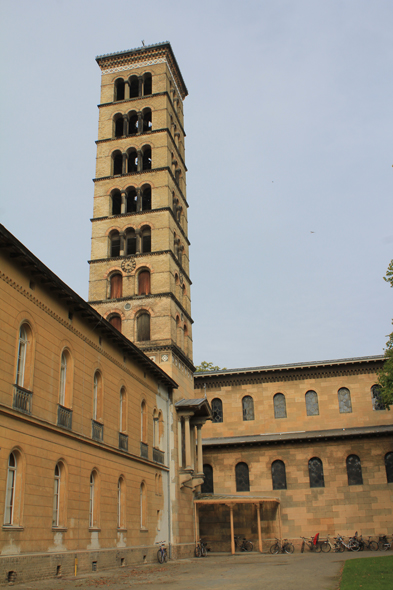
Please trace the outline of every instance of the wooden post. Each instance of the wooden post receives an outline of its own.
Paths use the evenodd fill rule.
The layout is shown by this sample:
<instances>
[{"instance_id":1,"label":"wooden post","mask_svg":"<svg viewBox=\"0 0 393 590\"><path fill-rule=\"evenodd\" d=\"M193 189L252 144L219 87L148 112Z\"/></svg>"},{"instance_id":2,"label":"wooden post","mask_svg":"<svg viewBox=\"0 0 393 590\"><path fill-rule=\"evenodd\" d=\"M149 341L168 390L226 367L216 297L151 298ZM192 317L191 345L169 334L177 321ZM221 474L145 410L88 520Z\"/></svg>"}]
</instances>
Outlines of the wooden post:
<instances>
[{"instance_id":1,"label":"wooden post","mask_svg":"<svg viewBox=\"0 0 393 590\"><path fill-rule=\"evenodd\" d=\"M260 508L260 503L258 503L256 504L257 510L257 520L258 532L258 536L259 552L263 553L262 552L262 546L261 527Z\"/></svg>"},{"instance_id":2,"label":"wooden post","mask_svg":"<svg viewBox=\"0 0 393 590\"><path fill-rule=\"evenodd\" d=\"M230 516L231 536L231 554L234 555L235 553L235 549L234 532L233 513L233 504L229 505L230 512Z\"/></svg>"}]
</instances>

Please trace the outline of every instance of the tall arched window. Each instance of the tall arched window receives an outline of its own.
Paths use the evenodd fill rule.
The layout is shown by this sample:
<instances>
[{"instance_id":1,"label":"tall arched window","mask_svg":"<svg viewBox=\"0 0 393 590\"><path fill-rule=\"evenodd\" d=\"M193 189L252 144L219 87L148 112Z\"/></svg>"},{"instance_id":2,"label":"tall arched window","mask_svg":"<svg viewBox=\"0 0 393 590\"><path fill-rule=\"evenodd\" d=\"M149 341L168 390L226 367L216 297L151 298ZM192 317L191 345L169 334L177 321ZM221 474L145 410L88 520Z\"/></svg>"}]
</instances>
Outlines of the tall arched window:
<instances>
[{"instance_id":1,"label":"tall arched window","mask_svg":"<svg viewBox=\"0 0 393 590\"><path fill-rule=\"evenodd\" d=\"M140 487L140 525L141 529L145 529L146 528L147 518L147 499L146 486L144 482L143 481Z\"/></svg>"},{"instance_id":2,"label":"tall arched window","mask_svg":"<svg viewBox=\"0 0 393 590\"><path fill-rule=\"evenodd\" d=\"M129 227L126 231L126 254L127 256L136 254L137 248L136 233L134 229Z\"/></svg>"},{"instance_id":3,"label":"tall arched window","mask_svg":"<svg viewBox=\"0 0 393 590\"><path fill-rule=\"evenodd\" d=\"M254 420L254 407L253 398L250 396L244 396L242 400L243 420L245 421L249 421Z\"/></svg>"},{"instance_id":4,"label":"tall arched window","mask_svg":"<svg viewBox=\"0 0 393 590\"><path fill-rule=\"evenodd\" d=\"M151 228L147 226L146 226L142 228L142 250L141 248L142 253L147 253L151 252Z\"/></svg>"},{"instance_id":5,"label":"tall arched window","mask_svg":"<svg viewBox=\"0 0 393 590\"><path fill-rule=\"evenodd\" d=\"M386 409L382 397L381 392L381 388L378 384L374 384L371 389L372 399L373 409L377 411Z\"/></svg>"},{"instance_id":6,"label":"tall arched window","mask_svg":"<svg viewBox=\"0 0 393 590\"><path fill-rule=\"evenodd\" d=\"M122 324L121 318L119 314L112 314L108 319L109 323L120 332L121 332Z\"/></svg>"},{"instance_id":7,"label":"tall arched window","mask_svg":"<svg viewBox=\"0 0 393 590\"><path fill-rule=\"evenodd\" d=\"M103 390L102 377L100 372L96 371L94 375L93 390L93 420L98 421L102 420L103 416Z\"/></svg>"},{"instance_id":8,"label":"tall arched window","mask_svg":"<svg viewBox=\"0 0 393 590\"><path fill-rule=\"evenodd\" d=\"M150 170L152 167L152 151L150 147L151 146L144 146L142 149L142 170Z\"/></svg>"},{"instance_id":9,"label":"tall arched window","mask_svg":"<svg viewBox=\"0 0 393 590\"><path fill-rule=\"evenodd\" d=\"M89 527L92 528L96 526L96 508L97 510L96 503L96 472L92 470L90 477L90 490L89 513Z\"/></svg>"},{"instance_id":10,"label":"tall arched window","mask_svg":"<svg viewBox=\"0 0 393 590\"><path fill-rule=\"evenodd\" d=\"M120 151L116 151L116 152L112 154L112 172L113 176L115 176L122 175L123 171L123 157L121 152Z\"/></svg>"},{"instance_id":11,"label":"tall arched window","mask_svg":"<svg viewBox=\"0 0 393 590\"><path fill-rule=\"evenodd\" d=\"M318 396L316 392L312 390L309 390L305 395L306 408L307 414L308 416L312 416L319 415L319 411Z\"/></svg>"},{"instance_id":12,"label":"tall arched window","mask_svg":"<svg viewBox=\"0 0 393 590\"><path fill-rule=\"evenodd\" d=\"M133 148L128 151L127 158L127 172L130 173L137 172L138 170L138 156L137 152L135 148Z\"/></svg>"},{"instance_id":13,"label":"tall arched window","mask_svg":"<svg viewBox=\"0 0 393 590\"><path fill-rule=\"evenodd\" d=\"M143 132L146 132L151 131L152 127L152 113L150 108L146 108L142 110L143 122Z\"/></svg>"},{"instance_id":14,"label":"tall arched window","mask_svg":"<svg viewBox=\"0 0 393 590\"><path fill-rule=\"evenodd\" d=\"M343 387L338 390L338 394L339 412L342 413L351 413L352 411L351 397L349 389Z\"/></svg>"},{"instance_id":15,"label":"tall arched window","mask_svg":"<svg viewBox=\"0 0 393 590\"><path fill-rule=\"evenodd\" d=\"M346 464L348 480L348 485L363 485L362 471L360 459L358 456L353 454L348 456L346 460Z\"/></svg>"},{"instance_id":16,"label":"tall arched window","mask_svg":"<svg viewBox=\"0 0 393 590\"><path fill-rule=\"evenodd\" d=\"M147 270L143 270L139 272L138 277L138 295L146 295L150 294L150 272Z\"/></svg>"},{"instance_id":17,"label":"tall arched window","mask_svg":"<svg viewBox=\"0 0 393 590\"><path fill-rule=\"evenodd\" d=\"M60 498L61 486L61 472L59 464L56 464L55 468L54 479L54 489L53 504L53 508L52 527L59 527Z\"/></svg>"},{"instance_id":18,"label":"tall arched window","mask_svg":"<svg viewBox=\"0 0 393 590\"><path fill-rule=\"evenodd\" d=\"M308 465L309 474L310 488L320 488L324 487L324 481L323 466L322 462L319 458L315 457L309 460Z\"/></svg>"},{"instance_id":19,"label":"tall arched window","mask_svg":"<svg viewBox=\"0 0 393 590\"><path fill-rule=\"evenodd\" d=\"M213 471L213 470L212 466L208 464L204 464L203 467L204 478L204 482L202 485L201 489L201 493L212 494L214 493Z\"/></svg>"},{"instance_id":20,"label":"tall arched window","mask_svg":"<svg viewBox=\"0 0 393 590\"><path fill-rule=\"evenodd\" d=\"M281 418L285 418L287 417L286 408L286 404L285 395L281 393L276 393L273 398L274 408L274 414L276 419Z\"/></svg>"},{"instance_id":21,"label":"tall arched window","mask_svg":"<svg viewBox=\"0 0 393 590\"><path fill-rule=\"evenodd\" d=\"M11 525L15 524L15 492L17 480L17 462L16 453L12 452L9 456L8 466L6 494L4 521L4 525Z\"/></svg>"},{"instance_id":22,"label":"tall arched window","mask_svg":"<svg viewBox=\"0 0 393 590\"><path fill-rule=\"evenodd\" d=\"M124 387L122 387L120 393L120 412L119 428L120 432L126 432L127 428L127 417L126 396L126 391Z\"/></svg>"},{"instance_id":23,"label":"tall arched window","mask_svg":"<svg viewBox=\"0 0 393 590\"><path fill-rule=\"evenodd\" d=\"M145 73L143 79L143 94L144 96L153 94L152 93L152 75L149 73Z\"/></svg>"},{"instance_id":24,"label":"tall arched window","mask_svg":"<svg viewBox=\"0 0 393 590\"><path fill-rule=\"evenodd\" d=\"M113 190L111 194L112 209L111 213L113 214L111 215L120 215L121 213L121 194L119 190Z\"/></svg>"},{"instance_id":25,"label":"tall arched window","mask_svg":"<svg viewBox=\"0 0 393 590\"><path fill-rule=\"evenodd\" d=\"M72 361L70 352L66 348L62 353L61 357L60 374L59 404L66 408L71 408L71 398L72 376Z\"/></svg>"},{"instance_id":26,"label":"tall arched window","mask_svg":"<svg viewBox=\"0 0 393 590\"><path fill-rule=\"evenodd\" d=\"M21 325L19 332L17 361L15 382L17 386L30 390L31 388L31 372L32 350L32 333L29 325L25 323Z\"/></svg>"},{"instance_id":27,"label":"tall arched window","mask_svg":"<svg viewBox=\"0 0 393 590\"><path fill-rule=\"evenodd\" d=\"M142 211L151 210L152 205L151 204L151 186L147 186L143 188L142 193Z\"/></svg>"},{"instance_id":28,"label":"tall arched window","mask_svg":"<svg viewBox=\"0 0 393 590\"><path fill-rule=\"evenodd\" d=\"M272 478L273 490L287 489L286 474L285 464L282 460L277 460L272 463L271 468Z\"/></svg>"},{"instance_id":29,"label":"tall arched window","mask_svg":"<svg viewBox=\"0 0 393 590\"><path fill-rule=\"evenodd\" d=\"M110 257L116 257L120 256L120 235L118 231L112 231L109 237L110 247Z\"/></svg>"},{"instance_id":30,"label":"tall arched window","mask_svg":"<svg viewBox=\"0 0 393 590\"><path fill-rule=\"evenodd\" d=\"M126 207L126 212L129 213L133 213L137 212L137 193L134 187L132 187L127 190Z\"/></svg>"},{"instance_id":31,"label":"tall arched window","mask_svg":"<svg viewBox=\"0 0 393 590\"><path fill-rule=\"evenodd\" d=\"M236 465L235 471L236 483L236 492L245 492L250 491L249 474L249 469L247 463L241 462Z\"/></svg>"},{"instance_id":32,"label":"tall arched window","mask_svg":"<svg viewBox=\"0 0 393 590\"><path fill-rule=\"evenodd\" d=\"M115 273L110 276L110 298L113 299L121 298L122 296L122 277L121 273Z\"/></svg>"},{"instance_id":33,"label":"tall arched window","mask_svg":"<svg viewBox=\"0 0 393 590\"><path fill-rule=\"evenodd\" d=\"M393 483L393 452L388 452L385 456L385 466L387 479L387 483Z\"/></svg>"},{"instance_id":34,"label":"tall arched window","mask_svg":"<svg viewBox=\"0 0 393 590\"><path fill-rule=\"evenodd\" d=\"M132 111L128 113L128 126L129 124L128 130L128 134L131 135L136 135L138 132L138 116L137 112L133 111Z\"/></svg>"},{"instance_id":35,"label":"tall arched window","mask_svg":"<svg viewBox=\"0 0 393 590\"><path fill-rule=\"evenodd\" d=\"M146 402L142 400L141 407L141 442L147 444L147 413Z\"/></svg>"},{"instance_id":36,"label":"tall arched window","mask_svg":"<svg viewBox=\"0 0 393 590\"><path fill-rule=\"evenodd\" d=\"M129 80L130 92L130 98L135 98L139 96L139 81L137 76L132 76Z\"/></svg>"},{"instance_id":37,"label":"tall arched window","mask_svg":"<svg viewBox=\"0 0 393 590\"><path fill-rule=\"evenodd\" d=\"M123 477L118 478L117 495L117 502L118 506L117 515L117 527L121 529L126 529L125 512L126 505L125 496L125 483Z\"/></svg>"},{"instance_id":38,"label":"tall arched window","mask_svg":"<svg viewBox=\"0 0 393 590\"><path fill-rule=\"evenodd\" d=\"M120 79L115 80L115 96L114 101L119 101L124 100L125 96L125 83L123 79L119 78Z\"/></svg>"},{"instance_id":39,"label":"tall arched window","mask_svg":"<svg viewBox=\"0 0 393 590\"><path fill-rule=\"evenodd\" d=\"M137 316L137 341L150 341L150 316L146 311Z\"/></svg>"},{"instance_id":40,"label":"tall arched window","mask_svg":"<svg viewBox=\"0 0 393 590\"><path fill-rule=\"evenodd\" d=\"M211 403L212 412L213 414L213 418L212 422L215 423L222 423L223 421L223 407L221 399L217 398L214 398Z\"/></svg>"}]
</instances>

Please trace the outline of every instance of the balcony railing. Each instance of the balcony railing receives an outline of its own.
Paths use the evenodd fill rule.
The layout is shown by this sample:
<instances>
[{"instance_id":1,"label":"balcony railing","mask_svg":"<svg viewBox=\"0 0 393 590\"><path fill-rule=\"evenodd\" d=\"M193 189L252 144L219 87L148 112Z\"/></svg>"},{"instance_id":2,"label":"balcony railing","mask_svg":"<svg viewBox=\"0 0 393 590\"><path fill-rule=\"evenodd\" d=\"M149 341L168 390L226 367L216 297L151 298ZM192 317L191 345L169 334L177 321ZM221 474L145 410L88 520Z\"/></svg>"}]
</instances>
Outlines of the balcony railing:
<instances>
[{"instance_id":1,"label":"balcony railing","mask_svg":"<svg viewBox=\"0 0 393 590\"><path fill-rule=\"evenodd\" d=\"M140 445L140 454L142 458L144 458L148 459L148 445L145 443L141 442Z\"/></svg>"},{"instance_id":2,"label":"balcony railing","mask_svg":"<svg viewBox=\"0 0 393 590\"><path fill-rule=\"evenodd\" d=\"M59 404L58 403L58 408L57 425L66 428L70 430L72 429L72 410L64 407Z\"/></svg>"},{"instance_id":3,"label":"balcony railing","mask_svg":"<svg viewBox=\"0 0 393 590\"><path fill-rule=\"evenodd\" d=\"M32 392L25 389L15 384L14 386L13 408L25 413L31 414L31 410Z\"/></svg>"},{"instance_id":4,"label":"balcony railing","mask_svg":"<svg viewBox=\"0 0 393 590\"><path fill-rule=\"evenodd\" d=\"M153 461L163 464L165 463L165 453L162 451L156 448L153 448Z\"/></svg>"},{"instance_id":5,"label":"balcony railing","mask_svg":"<svg viewBox=\"0 0 393 590\"><path fill-rule=\"evenodd\" d=\"M126 451L128 451L128 435L119 432L119 449Z\"/></svg>"},{"instance_id":6,"label":"balcony railing","mask_svg":"<svg viewBox=\"0 0 393 590\"><path fill-rule=\"evenodd\" d=\"M99 423L94 420L92 420L92 438L97 441L102 442L103 440L103 424Z\"/></svg>"}]
</instances>

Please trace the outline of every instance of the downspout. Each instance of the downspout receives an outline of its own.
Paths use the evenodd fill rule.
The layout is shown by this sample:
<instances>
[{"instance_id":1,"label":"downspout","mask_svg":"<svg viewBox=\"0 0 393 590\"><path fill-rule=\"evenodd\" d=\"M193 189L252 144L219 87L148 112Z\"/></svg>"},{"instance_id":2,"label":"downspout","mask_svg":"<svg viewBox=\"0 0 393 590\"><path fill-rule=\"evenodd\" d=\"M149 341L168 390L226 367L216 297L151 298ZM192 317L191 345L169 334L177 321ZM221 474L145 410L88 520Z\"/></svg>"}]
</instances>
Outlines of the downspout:
<instances>
[{"instance_id":1,"label":"downspout","mask_svg":"<svg viewBox=\"0 0 393 590\"><path fill-rule=\"evenodd\" d=\"M170 396L170 391L168 387L167 394L167 449L168 465L169 469L168 474L168 481L167 486L168 498L167 503L168 501L168 538L169 558L172 559L172 522L171 499L171 477L172 467L171 469L172 458L170 452L171 444L170 446L171 430L172 424L170 424L170 417L172 416L172 412L170 410L171 405Z\"/></svg>"}]
</instances>

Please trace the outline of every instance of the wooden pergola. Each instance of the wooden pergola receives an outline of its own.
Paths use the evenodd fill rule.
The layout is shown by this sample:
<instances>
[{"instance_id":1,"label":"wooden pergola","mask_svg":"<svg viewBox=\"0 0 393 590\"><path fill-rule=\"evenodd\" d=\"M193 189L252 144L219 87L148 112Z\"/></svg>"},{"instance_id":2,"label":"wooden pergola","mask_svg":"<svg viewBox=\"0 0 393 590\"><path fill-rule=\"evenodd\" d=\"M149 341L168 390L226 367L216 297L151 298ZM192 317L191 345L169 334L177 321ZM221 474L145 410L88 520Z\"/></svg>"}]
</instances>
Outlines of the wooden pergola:
<instances>
[{"instance_id":1,"label":"wooden pergola","mask_svg":"<svg viewBox=\"0 0 393 590\"><path fill-rule=\"evenodd\" d=\"M281 540L281 507L279 499L270 497L226 497L220 496L218 497L212 497L197 499L194 500L195 508L195 542L198 543L199 521L199 507L205 505L225 505L229 507L230 513L231 543L231 553L235 554L234 526L233 511L234 505L245 504L252 504L256 506L257 514L258 544L258 548L261 553L263 549L261 531L261 517L260 510L261 504L272 503L277 505L278 526L279 528L278 535Z\"/></svg>"}]
</instances>

